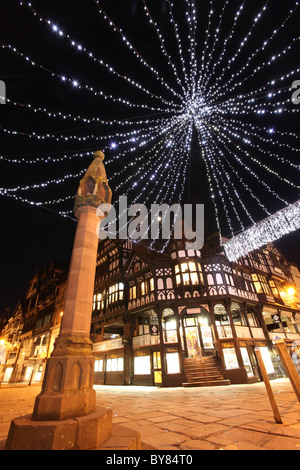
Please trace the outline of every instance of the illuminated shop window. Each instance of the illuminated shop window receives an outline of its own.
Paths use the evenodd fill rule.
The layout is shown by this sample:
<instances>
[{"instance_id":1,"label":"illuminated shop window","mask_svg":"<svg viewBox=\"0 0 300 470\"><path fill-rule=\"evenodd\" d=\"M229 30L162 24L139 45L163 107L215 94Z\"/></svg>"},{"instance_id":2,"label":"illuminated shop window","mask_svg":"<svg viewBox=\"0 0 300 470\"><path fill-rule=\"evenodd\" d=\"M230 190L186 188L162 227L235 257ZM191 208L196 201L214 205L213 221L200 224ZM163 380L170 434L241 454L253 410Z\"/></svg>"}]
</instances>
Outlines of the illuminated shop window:
<instances>
[{"instance_id":1,"label":"illuminated shop window","mask_svg":"<svg viewBox=\"0 0 300 470\"><path fill-rule=\"evenodd\" d=\"M215 304L214 309L215 322L217 329L219 338L232 337L232 331L228 314L224 305L222 304Z\"/></svg>"},{"instance_id":2,"label":"illuminated shop window","mask_svg":"<svg viewBox=\"0 0 300 470\"><path fill-rule=\"evenodd\" d=\"M95 360L95 364L94 369L95 372L103 372L103 359L99 359L101 360Z\"/></svg>"},{"instance_id":3,"label":"illuminated shop window","mask_svg":"<svg viewBox=\"0 0 300 470\"><path fill-rule=\"evenodd\" d=\"M147 356L134 357L134 374L137 375L147 375L151 374L151 365L150 356L151 355Z\"/></svg>"},{"instance_id":4,"label":"illuminated shop window","mask_svg":"<svg viewBox=\"0 0 300 470\"><path fill-rule=\"evenodd\" d=\"M180 373L180 369L179 356L178 352L173 352L175 353L167 353L166 355L166 359L167 373L169 374L173 374Z\"/></svg>"},{"instance_id":5,"label":"illuminated shop window","mask_svg":"<svg viewBox=\"0 0 300 470\"><path fill-rule=\"evenodd\" d=\"M265 367L268 374L272 374L275 373L275 372L271 358L270 353L267 347L259 347Z\"/></svg>"},{"instance_id":6,"label":"illuminated shop window","mask_svg":"<svg viewBox=\"0 0 300 470\"><path fill-rule=\"evenodd\" d=\"M240 304L239 304L236 302L232 302L231 307L231 313L233 321L234 324L239 325L247 325L245 317L241 309Z\"/></svg>"},{"instance_id":7,"label":"illuminated shop window","mask_svg":"<svg viewBox=\"0 0 300 470\"><path fill-rule=\"evenodd\" d=\"M247 309L247 317L250 327L260 327L260 325L257 316L253 310L249 307Z\"/></svg>"},{"instance_id":8,"label":"illuminated shop window","mask_svg":"<svg viewBox=\"0 0 300 470\"><path fill-rule=\"evenodd\" d=\"M234 347L230 348L227 348L223 349L224 360L225 362L225 368L228 369L232 369L239 368L238 362L236 354L235 349Z\"/></svg>"},{"instance_id":9,"label":"illuminated shop window","mask_svg":"<svg viewBox=\"0 0 300 470\"><path fill-rule=\"evenodd\" d=\"M176 320L166 320L165 322L163 318L163 324L162 322L163 328L163 334L164 342L167 343L176 343L178 342L177 329L177 324Z\"/></svg>"},{"instance_id":10,"label":"illuminated shop window","mask_svg":"<svg viewBox=\"0 0 300 470\"><path fill-rule=\"evenodd\" d=\"M123 371L123 358L121 357L117 358L106 359L106 371L109 372L117 372Z\"/></svg>"},{"instance_id":11,"label":"illuminated shop window","mask_svg":"<svg viewBox=\"0 0 300 470\"><path fill-rule=\"evenodd\" d=\"M244 365L245 368L248 376L250 377L254 376L253 370L252 367L248 353L247 348L241 347L243 348L240 348L241 353Z\"/></svg>"}]
</instances>

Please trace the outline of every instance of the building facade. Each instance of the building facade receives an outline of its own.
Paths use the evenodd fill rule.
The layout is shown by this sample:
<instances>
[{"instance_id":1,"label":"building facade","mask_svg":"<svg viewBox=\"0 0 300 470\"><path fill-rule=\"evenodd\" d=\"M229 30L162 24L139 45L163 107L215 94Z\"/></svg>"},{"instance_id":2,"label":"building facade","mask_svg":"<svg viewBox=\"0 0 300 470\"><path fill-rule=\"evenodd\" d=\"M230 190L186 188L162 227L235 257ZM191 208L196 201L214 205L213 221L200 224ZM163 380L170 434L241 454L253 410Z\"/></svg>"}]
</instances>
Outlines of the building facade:
<instances>
[{"instance_id":1,"label":"building facade","mask_svg":"<svg viewBox=\"0 0 300 470\"><path fill-rule=\"evenodd\" d=\"M220 246L211 238L201 251L190 250L186 252L184 241L171 241L168 253L162 254L148 250L146 246L111 240L100 242L93 308L92 326L95 360L95 382L101 384L133 384L170 386L236 383L250 383L261 379L254 347L260 347L269 375L274 378L285 374L272 344L274 339L283 338L291 352L297 351L300 338L300 301L297 293L295 276L299 275L297 268L290 265L273 245L269 245L262 250L251 254L234 264L229 262Z\"/></svg>"},{"instance_id":2,"label":"building facade","mask_svg":"<svg viewBox=\"0 0 300 470\"><path fill-rule=\"evenodd\" d=\"M256 347L260 348L269 376L273 378L284 376L284 372L273 345L274 339L283 338L295 362L298 360L300 339L300 309L299 270L288 262L272 244L234 263L229 262L218 242L218 237L211 237L201 250L186 250L184 240L171 240L167 253L157 253L141 243L134 244L129 240L104 240L99 243L91 331L91 338L94 344L95 368L95 384L167 386L197 386L256 382L261 379L255 352ZM3 316L0 334L0 373L2 383L16 382L35 383L42 381L47 357L51 354L60 326L67 272L53 263L48 270L36 273L25 296L11 315Z\"/></svg>"},{"instance_id":3,"label":"building facade","mask_svg":"<svg viewBox=\"0 0 300 470\"><path fill-rule=\"evenodd\" d=\"M29 384L42 382L46 360L52 352L55 339L59 333L61 317L63 313L63 301L66 284L66 269L52 262L50 267L42 271L37 270L29 285L26 295L21 299L12 315L3 318L0 335L2 344L2 357L0 352L0 382L7 383L25 382Z\"/></svg>"}]
</instances>

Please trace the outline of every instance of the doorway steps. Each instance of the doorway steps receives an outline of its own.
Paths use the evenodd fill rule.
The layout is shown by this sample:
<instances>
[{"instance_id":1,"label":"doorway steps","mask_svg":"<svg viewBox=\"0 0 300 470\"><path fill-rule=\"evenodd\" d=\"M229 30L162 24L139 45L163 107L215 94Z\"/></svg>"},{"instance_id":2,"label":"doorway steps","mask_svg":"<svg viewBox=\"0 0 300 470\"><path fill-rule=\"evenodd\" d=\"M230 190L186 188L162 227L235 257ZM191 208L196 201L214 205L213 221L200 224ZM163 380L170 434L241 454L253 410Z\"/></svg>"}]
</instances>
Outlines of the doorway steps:
<instances>
[{"instance_id":1,"label":"doorway steps","mask_svg":"<svg viewBox=\"0 0 300 470\"><path fill-rule=\"evenodd\" d=\"M219 366L217 360L215 356L203 356L205 357L187 358L184 359L184 369L186 377L187 382L182 384L183 387L196 387L211 386L230 385L230 380L224 378L220 371Z\"/></svg>"}]
</instances>

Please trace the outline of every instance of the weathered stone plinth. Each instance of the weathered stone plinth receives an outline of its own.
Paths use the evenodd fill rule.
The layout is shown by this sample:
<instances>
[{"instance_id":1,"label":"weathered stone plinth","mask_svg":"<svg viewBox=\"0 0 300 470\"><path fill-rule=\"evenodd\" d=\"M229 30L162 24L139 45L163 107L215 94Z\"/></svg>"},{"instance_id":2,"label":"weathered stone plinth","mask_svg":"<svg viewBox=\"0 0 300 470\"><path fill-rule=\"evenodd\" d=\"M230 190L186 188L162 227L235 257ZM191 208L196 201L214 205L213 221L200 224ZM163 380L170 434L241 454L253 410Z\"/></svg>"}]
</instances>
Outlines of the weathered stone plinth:
<instances>
[{"instance_id":1,"label":"weathered stone plinth","mask_svg":"<svg viewBox=\"0 0 300 470\"><path fill-rule=\"evenodd\" d=\"M33 414L33 420L65 420L70 418L87 415L95 410L95 404L96 394L93 388L93 376L94 358L89 356L56 356L48 359L46 370L47 377L44 381L43 387L41 392L36 398Z\"/></svg>"},{"instance_id":2,"label":"weathered stone plinth","mask_svg":"<svg viewBox=\"0 0 300 470\"><path fill-rule=\"evenodd\" d=\"M58 421L37 421L32 419L32 415L29 415L14 419L11 424L6 444L6 450L82 450L97 449L108 440L112 432L112 410L103 407L97 409L92 413L86 416L70 419Z\"/></svg>"}]
</instances>

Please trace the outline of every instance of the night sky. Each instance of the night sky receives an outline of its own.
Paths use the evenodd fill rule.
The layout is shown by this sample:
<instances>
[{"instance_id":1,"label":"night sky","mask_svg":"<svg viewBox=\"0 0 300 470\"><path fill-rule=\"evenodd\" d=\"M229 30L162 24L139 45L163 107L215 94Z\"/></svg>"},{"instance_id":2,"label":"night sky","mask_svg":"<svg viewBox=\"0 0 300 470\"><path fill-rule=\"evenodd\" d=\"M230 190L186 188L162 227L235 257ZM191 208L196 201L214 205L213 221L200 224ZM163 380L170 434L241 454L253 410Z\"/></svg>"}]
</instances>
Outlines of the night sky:
<instances>
[{"instance_id":1,"label":"night sky","mask_svg":"<svg viewBox=\"0 0 300 470\"><path fill-rule=\"evenodd\" d=\"M59 210L72 210L74 200L70 199L63 204L39 207L0 195L1 226L0 237L0 317L6 307L14 308L19 298L26 293L28 283L37 268L48 267L52 260L69 263L76 226L75 222L58 214ZM111 94L139 102L153 105L151 98L112 75L104 68L93 62L76 47L72 47L58 34L38 19L29 8L14 0L1 0L0 43L15 47L36 62L50 70ZM54 112L113 120L137 119L145 114L152 118L155 112L133 108L107 100L67 84L8 50L0 48L0 79L6 83L7 98L17 102L47 109ZM0 157L30 161L40 157L58 158L64 154L92 152L110 146L115 139L109 137L105 141L85 140L57 141L53 139L40 140L22 135L13 135L3 132L3 128L27 133L77 135L110 135L128 130L117 125L104 127L98 124L52 117L18 106L0 105ZM99 58L110 64L118 71L134 78L154 93L161 94L167 99L171 98L149 71L141 65L99 13L96 2L92 0L36 0L31 5L41 16L56 25ZM178 90L178 84L162 56L158 39L143 12L143 0L103 0L99 3L146 60L157 67L162 76ZM93 158L91 154L83 157L67 159L57 163L39 163L35 165L0 161L0 188L8 188L30 185L78 173L88 167ZM182 201L205 204L205 227L206 235L216 231L216 222L204 165L199 158L199 148L194 137L187 182ZM270 0L266 16L256 34L251 37L251 47L241 54L236 70L246 61L250 53L280 25L296 2L291 0ZM51 184L47 188L17 192L18 196L36 201L57 199L76 194L81 175L59 184ZM167 47L173 51L177 46L170 24L166 0L147 1L165 39ZM267 53L262 55L257 65L287 44L299 34L300 15L298 11L286 25ZM281 61L268 69L268 78L277 77L297 67L300 52L298 43ZM276 244L286 257L300 266L299 231L286 236ZM280 119L275 116L265 119L264 125L299 135L299 120L297 112ZM266 2L259 0L246 0L247 14L241 17L236 33L236 41L241 40L249 27L249 19L253 18ZM175 0L177 20L181 33L183 49L188 50L184 0ZM299 191L288 187L269 175L268 183L291 203L299 199ZM201 12L198 25L198 43L205 41L205 27L209 10L209 1L197 0L196 5ZM123 167L123 161L110 160L118 151L109 147L106 152L108 178ZM232 0L223 17L224 26L230 21L242 0ZM295 170L289 171L273 161L273 168L285 177L291 177L299 184ZM283 155L299 165L299 156L283 147ZM251 82L247 91L261 86L263 76L258 74L256 80ZM269 202L274 212L283 207L276 199ZM299 73L283 83L283 87L291 87L292 81L300 78ZM263 197L267 197L258 183L253 190ZM220 44L225 41L227 31L225 26L220 34ZM235 54L234 40L227 53ZM245 197L250 209L254 201ZM257 213L257 221L261 220L263 214ZM255 125L262 121L252 120ZM225 215L221 212L221 222Z\"/></svg>"}]
</instances>

